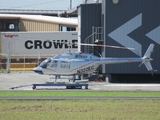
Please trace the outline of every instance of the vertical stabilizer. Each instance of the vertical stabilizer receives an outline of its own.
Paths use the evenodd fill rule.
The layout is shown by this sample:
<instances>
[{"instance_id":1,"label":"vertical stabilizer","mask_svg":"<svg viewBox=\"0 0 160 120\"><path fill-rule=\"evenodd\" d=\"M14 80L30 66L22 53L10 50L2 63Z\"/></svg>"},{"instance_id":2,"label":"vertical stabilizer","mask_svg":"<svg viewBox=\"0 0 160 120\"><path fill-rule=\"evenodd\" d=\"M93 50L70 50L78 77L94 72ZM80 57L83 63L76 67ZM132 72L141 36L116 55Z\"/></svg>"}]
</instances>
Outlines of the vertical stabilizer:
<instances>
[{"instance_id":1,"label":"vertical stabilizer","mask_svg":"<svg viewBox=\"0 0 160 120\"><path fill-rule=\"evenodd\" d=\"M143 57L145 59L146 58L150 58L150 57L152 53L154 48L154 44L150 44L148 48Z\"/></svg>"},{"instance_id":2,"label":"vertical stabilizer","mask_svg":"<svg viewBox=\"0 0 160 120\"><path fill-rule=\"evenodd\" d=\"M154 50L153 51L154 47L154 44L150 44L144 55L142 59L143 59L142 63L138 66L140 67L143 63L145 65L148 71L153 71L152 65L151 65L150 61L154 59L150 58L152 53Z\"/></svg>"}]
</instances>

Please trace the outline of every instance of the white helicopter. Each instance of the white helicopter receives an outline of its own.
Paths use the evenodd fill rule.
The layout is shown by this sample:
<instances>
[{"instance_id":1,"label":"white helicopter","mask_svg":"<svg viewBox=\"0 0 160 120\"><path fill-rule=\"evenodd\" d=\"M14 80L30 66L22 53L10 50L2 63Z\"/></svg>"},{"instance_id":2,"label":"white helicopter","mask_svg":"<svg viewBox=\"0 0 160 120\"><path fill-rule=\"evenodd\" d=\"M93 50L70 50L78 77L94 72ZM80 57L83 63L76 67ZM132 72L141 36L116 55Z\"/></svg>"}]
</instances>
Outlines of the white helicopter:
<instances>
[{"instance_id":1,"label":"white helicopter","mask_svg":"<svg viewBox=\"0 0 160 120\"><path fill-rule=\"evenodd\" d=\"M52 58L48 58L41 63L38 67L33 68L33 72L34 71L37 73L48 75L55 75L55 79L57 79L57 76L73 76L73 83L75 80L75 75L80 75L93 73L101 64L112 64L127 63L140 62L142 63L138 66L140 67L143 63L146 66L147 70L152 72L153 70L152 66L150 62L151 61L154 59L150 58L153 51L154 45L155 44L150 44L148 48L143 57L131 58L114 58L106 57L108 58L98 57L92 54L79 52L73 52L69 51L63 54L59 54ZM115 48L129 49L134 50L134 48L130 48L115 46L106 45L90 44L90 46L101 46ZM83 43L80 45L89 45L87 44L83 44Z\"/></svg>"},{"instance_id":2,"label":"white helicopter","mask_svg":"<svg viewBox=\"0 0 160 120\"><path fill-rule=\"evenodd\" d=\"M37 67L33 68L33 71L40 74L43 74L42 69L47 67L47 64L53 59L75 59L75 57L72 57L74 56L70 54L75 54L77 56L83 52L70 52L70 51L70 47L68 46L72 46L71 45L70 41L68 44L67 42L68 48L68 50L69 52L65 52L64 54L59 54L52 58L46 58L43 62L42 60L42 64L41 62ZM128 48L124 47L116 46L107 45L93 44L86 44L82 43L79 45L94 46L98 46L107 47L114 48L127 49L134 50L134 48L132 48L126 47ZM85 59L82 57L78 57L78 59ZM66 44L66 43L61 42L61 43ZM77 42L76 44L78 44ZM93 55L92 53L91 55Z\"/></svg>"}]
</instances>

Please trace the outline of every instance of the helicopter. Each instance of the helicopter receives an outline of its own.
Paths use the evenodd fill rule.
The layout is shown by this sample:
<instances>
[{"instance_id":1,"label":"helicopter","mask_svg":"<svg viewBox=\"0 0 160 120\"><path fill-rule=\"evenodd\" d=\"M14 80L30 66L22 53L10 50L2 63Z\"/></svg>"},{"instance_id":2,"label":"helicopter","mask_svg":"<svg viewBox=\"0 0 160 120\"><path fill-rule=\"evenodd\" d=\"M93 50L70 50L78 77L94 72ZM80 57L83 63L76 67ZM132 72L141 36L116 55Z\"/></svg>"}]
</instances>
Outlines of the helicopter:
<instances>
[{"instance_id":1,"label":"helicopter","mask_svg":"<svg viewBox=\"0 0 160 120\"><path fill-rule=\"evenodd\" d=\"M94 72L100 65L105 64L115 64L126 63L141 62L139 66L139 67L143 64L146 66L147 70L153 72L154 71L150 62L150 61L154 60L151 57L154 47L154 43L150 44L143 57L124 58L100 57L96 56L92 54L79 52L71 52L70 50L66 52L63 54L59 54L55 56L52 58L48 58L45 60L38 66L34 68L33 67L33 71L40 74L49 75L55 75L55 79L57 79L58 76L73 76L73 82L75 82L75 76L77 75L90 74ZM130 48L115 46L106 45L104 46L106 47L116 48L129 49L134 50L134 48ZM101 45L95 44L91 44L91 46L103 46L105 45ZM89 45L87 44L83 44L82 42L82 45Z\"/></svg>"},{"instance_id":2,"label":"helicopter","mask_svg":"<svg viewBox=\"0 0 160 120\"><path fill-rule=\"evenodd\" d=\"M46 68L48 63L53 59L72 59L76 58L72 56L74 55L71 56L71 54L75 54L77 57L79 54L79 52L73 52L75 53L71 52L70 51L71 46L70 48L69 46L73 45L72 44L69 42L65 43L67 42L57 42L63 44L67 44L68 46L68 50L70 52L65 52L64 54L59 54L52 58L50 57L51 58L47 58L44 60L39 64L38 65L37 67L33 68L33 71L40 74L43 74L42 71L43 68ZM86 46L98 46L103 47L116 48L125 49L134 50L134 48L125 47L117 46L106 45L96 44L92 44L78 43L73 44L75 45L76 44L77 45L78 44ZM79 57L78 59L84 59L80 57ZM100 53L99 55L101 56Z\"/></svg>"}]
</instances>

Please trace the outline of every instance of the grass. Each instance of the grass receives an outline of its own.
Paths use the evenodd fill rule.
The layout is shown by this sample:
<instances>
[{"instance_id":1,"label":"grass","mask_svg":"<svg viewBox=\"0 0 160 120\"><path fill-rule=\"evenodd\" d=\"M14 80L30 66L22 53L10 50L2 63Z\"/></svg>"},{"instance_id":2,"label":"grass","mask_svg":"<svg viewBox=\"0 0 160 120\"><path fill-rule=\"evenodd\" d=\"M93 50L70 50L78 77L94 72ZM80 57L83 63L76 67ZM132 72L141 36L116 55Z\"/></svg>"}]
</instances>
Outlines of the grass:
<instances>
[{"instance_id":1,"label":"grass","mask_svg":"<svg viewBox=\"0 0 160 120\"><path fill-rule=\"evenodd\" d=\"M142 96L146 97L148 96L155 97L160 97L160 92L117 92L95 91L0 91L0 96L135 96L144 97Z\"/></svg>"},{"instance_id":2,"label":"grass","mask_svg":"<svg viewBox=\"0 0 160 120\"><path fill-rule=\"evenodd\" d=\"M160 116L160 100L96 100L90 99L92 100L0 100L0 120L56 120L109 120L159 120ZM99 91L101 92L95 91L72 91L68 90L70 91L0 91L0 96L141 96L139 97L147 96L160 97L160 92L111 92Z\"/></svg>"},{"instance_id":3,"label":"grass","mask_svg":"<svg viewBox=\"0 0 160 120\"><path fill-rule=\"evenodd\" d=\"M159 120L160 116L160 101L158 100L0 100L0 119L3 120Z\"/></svg>"}]
</instances>

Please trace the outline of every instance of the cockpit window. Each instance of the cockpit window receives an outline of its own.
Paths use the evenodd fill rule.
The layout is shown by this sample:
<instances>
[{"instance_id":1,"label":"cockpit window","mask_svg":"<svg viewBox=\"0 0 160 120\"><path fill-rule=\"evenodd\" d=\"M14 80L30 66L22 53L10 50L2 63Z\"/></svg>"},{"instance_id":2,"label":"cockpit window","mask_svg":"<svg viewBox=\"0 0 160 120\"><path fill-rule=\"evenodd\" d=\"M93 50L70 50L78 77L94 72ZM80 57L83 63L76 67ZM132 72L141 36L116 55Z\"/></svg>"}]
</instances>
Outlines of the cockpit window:
<instances>
[{"instance_id":1,"label":"cockpit window","mask_svg":"<svg viewBox=\"0 0 160 120\"><path fill-rule=\"evenodd\" d=\"M48 63L50 63L51 59L52 58L48 58L44 60L39 66L43 68L46 68Z\"/></svg>"}]
</instances>

